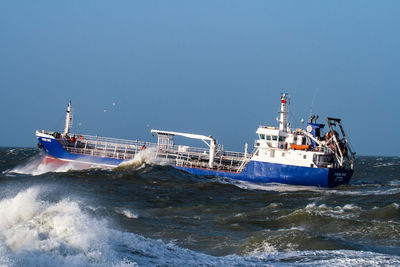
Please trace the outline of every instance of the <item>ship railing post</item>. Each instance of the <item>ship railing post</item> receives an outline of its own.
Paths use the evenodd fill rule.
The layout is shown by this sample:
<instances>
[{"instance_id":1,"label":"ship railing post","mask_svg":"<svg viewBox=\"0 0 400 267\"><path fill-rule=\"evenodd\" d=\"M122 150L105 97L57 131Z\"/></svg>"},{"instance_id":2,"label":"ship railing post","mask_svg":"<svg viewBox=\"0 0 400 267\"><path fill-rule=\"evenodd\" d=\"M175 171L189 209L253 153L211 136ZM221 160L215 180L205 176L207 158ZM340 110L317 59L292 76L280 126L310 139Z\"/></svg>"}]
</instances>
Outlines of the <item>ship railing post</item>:
<instances>
[{"instance_id":1,"label":"ship railing post","mask_svg":"<svg viewBox=\"0 0 400 267\"><path fill-rule=\"evenodd\" d=\"M210 144L209 157L209 168L213 168L213 166L216 150L216 143L215 139L211 139L213 140L210 140Z\"/></svg>"},{"instance_id":2,"label":"ship railing post","mask_svg":"<svg viewBox=\"0 0 400 267\"><path fill-rule=\"evenodd\" d=\"M92 154L96 152L98 143L98 136L96 136L96 140L95 144L94 151L92 151L93 153Z\"/></svg>"},{"instance_id":3,"label":"ship railing post","mask_svg":"<svg viewBox=\"0 0 400 267\"><path fill-rule=\"evenodd\" d=\"M116 157L117 145L115 144L113 156L115 158Z\"/></svg>"}]
</instances>

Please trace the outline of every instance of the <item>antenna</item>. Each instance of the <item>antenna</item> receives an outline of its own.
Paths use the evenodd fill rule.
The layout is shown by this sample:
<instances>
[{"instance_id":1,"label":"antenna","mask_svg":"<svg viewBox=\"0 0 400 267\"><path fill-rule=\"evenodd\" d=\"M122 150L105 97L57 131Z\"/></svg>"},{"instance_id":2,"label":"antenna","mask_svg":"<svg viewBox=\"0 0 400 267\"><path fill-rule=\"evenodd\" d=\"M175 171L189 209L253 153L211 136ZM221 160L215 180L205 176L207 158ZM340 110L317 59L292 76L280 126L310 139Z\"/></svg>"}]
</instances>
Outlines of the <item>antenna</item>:
<instances>
[{"instance_id":1,"label":"antenna","mask_svg":"<svg viewBox=\"0 0 400 267\"><path fill-rule=\"evenodd\" d=\"M318 90L318 88L316 88L314 94L311 105L310 109L310 113L309 117L313 116L312 115L312 108L313 110L314 101L316 97Z\"/></svg>"}]
</instances>

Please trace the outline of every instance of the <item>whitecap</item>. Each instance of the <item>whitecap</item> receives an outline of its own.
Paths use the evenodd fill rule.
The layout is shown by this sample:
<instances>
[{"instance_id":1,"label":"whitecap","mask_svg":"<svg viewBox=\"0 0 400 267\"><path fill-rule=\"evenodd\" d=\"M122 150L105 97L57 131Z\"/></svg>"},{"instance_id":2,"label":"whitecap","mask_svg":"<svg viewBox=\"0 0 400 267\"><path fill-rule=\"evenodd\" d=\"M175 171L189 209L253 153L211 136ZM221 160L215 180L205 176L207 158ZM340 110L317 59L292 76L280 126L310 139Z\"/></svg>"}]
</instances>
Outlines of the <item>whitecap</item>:
<instances>
[{"instance_id":1,"label":"whitecap","mask_svg":"<svg viewBox=\"0 0 400 267\"><path fill-rule=\"evenodd\" d=\"M66 172L72 170L80 170L94 168L100 168L101 166L95 164L91 164L81 163L70 161L72 162L66 162L63 164L49 162L45 163L44 162L46 155L44 152L40 152L40 153L32 157L25 162L15 167L10 170L5 171L5 175L16 174L25 174L34 176L39 175L50 172Z\"/></svg>"},{"instance_id":2,"label":"whitecap","mask_svg":"<svg viewBox=\"0 0 400 267\"><path fill-rule=\"evenodd\" d=\"M319 192L325 190L323 189L318 187L310 186L290 185L286 184L274 183L252 183L254 182L236 180L228 178L223 178L219 177L214 179L217 181L223 184L230 184L245 190L260 190L264 191L287 192L306 191L310 191Z\"/></svg>"},{"instance_id":3,"label":"whitecap","mask_svg":"<svg viewBox=\"0 0 400 267\"><path fill-rule=\"evenodd\" d=\"M150 147L148 148L140 151L136 154L135 154L134 158L130 160L124 161L115 168L119 169L134 168L140 167L145 165L143 164L149 164L166 165L165 161L159 158L157 158L157 148L155 147Z\"/></svg>"},{"instance_id":4,"label":"whitecap","mask_svg":"<svg viewBox=\"0 0 400 267\"><path fill-rule=\"evenodd\" d=\"M127 217L128 218L133 219L137 219L139 216L135 213L127 209L122 209L117 211L119 212L119 213Z\"/></svg>"},{"instance_id":5,"label":"whitecap","mask_svg":"<svg viewBox=\"0 0 400 267\"><path fill-rule=\"evenodd\" d=\"M244 255L230 255L218 257L204 254L180 247L172 243L146 238L137 234L116 230L104 219L99 219L87 212L84 203L68 198L53 202L44 199L47 188L37 187L31 187L12 196L0 200L0 214L8 216L0 216L0 266L162 266L253 266L278 265L285 266L308 265L312 266L371 265L400 265L400 257L369 252L341 250L331 251L277 251L269 242L264 242L256 249Z\"/></svg>"}]
</instances>

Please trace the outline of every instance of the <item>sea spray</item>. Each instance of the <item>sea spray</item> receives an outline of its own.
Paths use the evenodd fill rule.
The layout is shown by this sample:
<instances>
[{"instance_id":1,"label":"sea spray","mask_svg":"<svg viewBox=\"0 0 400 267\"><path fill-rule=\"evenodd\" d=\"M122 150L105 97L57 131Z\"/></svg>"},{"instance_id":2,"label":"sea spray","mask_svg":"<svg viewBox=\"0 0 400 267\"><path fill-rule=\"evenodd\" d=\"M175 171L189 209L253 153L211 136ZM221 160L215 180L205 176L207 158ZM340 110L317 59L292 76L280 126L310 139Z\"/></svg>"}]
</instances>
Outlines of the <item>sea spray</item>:
<instances>
[{"instance_id":1,"label":"sea spray","mask_svg":"<svg viewBox=\"0 0 400 267\"><path fill-rule=\"evenodd\" d=\"M119 171L120 170L126 170L139 167L144 165L145 164L154 164L163 165L167 164L163 161L159 159L157 159L157 148L155 147L151 147L146 149L142 150L136 154L135 155L133 159L126 161L123 162L117 167L113 170Z\"/></svg>"},{"instance_id":2,"label":"sea spray","mask_svg":"<svg viewBox=\"0 0 400 267\"><path fill-rule=\"evenodd\" d=\"M20 164L4 173L9 174L16 174L35 175L33 176L39 175L50 172L66 172L72 170L81 170L89 168L87 167L94 168L98 168L98 166L94 165L93 166L80 164L76 162L68 162L62 163L62 161L58 160L62 164L54 162L46 162L46 155L42 150L38 153L30 158L25 162Z\"/></svg>"},{"instance_id":3,"label":"sea spray","mask_svg":"<svg viewBox=\"0 0 400 267\"><path fill-rule=\"evenodd\" d=\"M309 189L279 185L255 187L250 183L237 183L228 178L198 177L168 167L145 164L127 171L118 172L102 169L54 173L36 176L7 174L3 171L12 169L30 156L38 154L36 149L0 148L0 266L267 266L400 266L399 192L399 165L379 168L374 167L375 157L362 157L357 161L355 178L349 185L332 189ZM395 161L383 158L382 163Z\"/></svg>"},{"instance_id":4,"label":"sea spray","mask_svg":"<svg viewBox=\"0 0 400 267\"><path fill-rule=\"evenodd\" d=\"M51 202L41 199L43 193L46 189L39 187L32 187L18 193L15 197L0 200L0 235L0 265L17 265L64 266L109 265L115 265L136 266L135 262L118 257L114 254L113 247L109 243L114 235L112 230L108 228L106 221L93 218L84 211L79 202L66 198L56 202Z\"/></svg>"}]
</instances>

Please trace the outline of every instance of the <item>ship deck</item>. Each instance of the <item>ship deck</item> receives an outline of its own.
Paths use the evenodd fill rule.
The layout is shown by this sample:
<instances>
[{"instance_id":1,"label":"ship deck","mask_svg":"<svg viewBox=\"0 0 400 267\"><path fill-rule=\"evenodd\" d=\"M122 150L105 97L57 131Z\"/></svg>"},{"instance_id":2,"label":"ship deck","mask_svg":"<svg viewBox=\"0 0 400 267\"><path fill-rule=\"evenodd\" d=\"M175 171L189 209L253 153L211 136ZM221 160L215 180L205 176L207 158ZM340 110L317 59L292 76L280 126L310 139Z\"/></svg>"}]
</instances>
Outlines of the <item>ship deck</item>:
<instances>
[{"instance_id":1,"label":"ship deck","mask_svg":"<svg viewBox=\"0 0 400 267\"><path fill-rule=\"evenodd\" d=\"M67 152L74 154L118 159L126 161L134 158L136 154L146 149L152 149L157 159L168 164L181 167L202 168L235 172L240 172L251 158L252 154L239 152L217 150L215 155L213 167L209 168L209 150L205 148L175 145L159 145L156 143L146 142L135 140L131 140L85 135L70 135L74 138L68 137L69 138L60 137L55 139L65 148Z\"/></svg>"}]
</instances>

